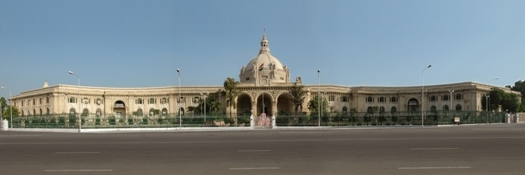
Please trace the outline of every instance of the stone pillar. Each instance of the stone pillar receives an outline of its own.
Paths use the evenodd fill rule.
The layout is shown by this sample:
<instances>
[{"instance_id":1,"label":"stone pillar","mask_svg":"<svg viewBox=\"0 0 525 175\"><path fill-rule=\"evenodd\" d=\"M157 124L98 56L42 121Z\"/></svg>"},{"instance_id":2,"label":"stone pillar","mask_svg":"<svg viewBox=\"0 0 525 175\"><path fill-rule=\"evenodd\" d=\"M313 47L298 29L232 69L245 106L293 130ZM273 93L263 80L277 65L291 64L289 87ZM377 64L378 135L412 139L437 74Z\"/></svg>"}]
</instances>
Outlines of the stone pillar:
<instances>
[{"instance_id":1,"label":"stone pillar","mask_svg":"<svg viewBox=\"0 0 525 175\"><path fill-rule=\"evenodd\" d=\"M253 129L255 126L255 122L253 114L253 110L251 111L250 120L250 127Z\"/></svg>"},{"instance_id":2,"label":"stone pillar","mask_svg":"<svg viewBox=\"0 0 525 175\"><path fill-rule=\"evenodd\" d=\"M272 129L276 129L277 128L276 123L276 116L272 116L271 119L271 123L272 121L271 125Z\"/></svg>"},{"instance_id":3,"label":"stone pillar","mask_svg":"<svg viewBox=\"0 0 525 175\"><path fill-rule=\"evenodd\" d=\"M7 131L8 129L8 121L4 119L5 120L2 120L1 124L2 122L2 129L3 131Z\"/></svg>"},{"instance_id":4,"label":"stone pillar","mask_svg":"<svg viewBox=\"0 0 525 175\"><path fill-rule=\"evenodd\" d=\"M253 117L255 114L255 117L258 112L257 109L256 102L253 102L252 100L251 105L251 109L252 115Z\"/></svg>"}]
</instances>

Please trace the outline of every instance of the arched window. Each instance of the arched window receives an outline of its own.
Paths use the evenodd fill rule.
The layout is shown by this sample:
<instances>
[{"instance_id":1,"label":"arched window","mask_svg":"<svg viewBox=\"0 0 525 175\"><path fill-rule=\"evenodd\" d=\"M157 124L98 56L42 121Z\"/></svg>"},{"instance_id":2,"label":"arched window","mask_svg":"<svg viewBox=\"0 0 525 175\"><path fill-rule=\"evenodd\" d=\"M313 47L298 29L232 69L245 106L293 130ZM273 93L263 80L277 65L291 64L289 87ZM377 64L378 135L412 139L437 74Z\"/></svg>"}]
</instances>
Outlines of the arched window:
<instances>
[{"instance_id":1,"label":"arched window","mask_svg":"<svg viewBox=\"0 0 525 175\"><path fill-rule=\"evenodd\" d=\"M149 104L155 104L156 100L154 98L150 98L149 100Z\"/></svg>"},{"instance_id":2,"label":"arched window","mask_svg":"<svg viewBox=\"0 0 525 175\"><path fill-rule=\"evenodd\" d=\"M433 105L432 105L430 110L432 114L433 113L437 113L437 107Z\"/></svg>"},{"instance_id":3,"label":"arched window","mask_svg":"<svg viewBox=\"0 0 525 175\"><path fill-rule=\"evenodd\" d=\"M74 97L70 97L69 99L69 103L75 103L76 101Z\"/></svg>"},{"instance_id":4,"label":"arched window","mask_svg":"<svg viewBox=\"0 0 525 175\"><path fill-rule=\"evenodd\" d=\"M163 108L162 111L162 115L165 116L166 116L168 112L166 108Z\"/></svg>"},{"instance_id":5,"label":"arched window","mask_svg":"<svg viewBox=\"0 0 525 175\"><path fill-rule=\"evenodd\" d=\"M98 106L99 105L103 103L102 100L103 99L97 98L95 102Z\"/></svg>"},{"instance_id":6,"label":"arched window","mask_svg":"<svg viewBox=\"0 0 525 175\"><path fill-rule=\"evenodd\" d=\"M462 94L456 94L455 96L455 100L459 100L463 99L463 98Z\"/></svg>"},{"instance_id":7,"label":"arched window","mask_svg":"<svg viewBox=\"0 0 525 175\"><path fill-rule=\"evenodd\" d=\"M88 116L89 112L90 111L86 108L84 108L82 114L82 116Z\"/></svg>"},{"instance_id":8,"label":"arched window","mask_svg":"<svg viewBox=\"0 0 525 175\"><path fill-rule=\"evenodd\" d=\"M101 116L102 110L100 108L96 110L96 116L99 116L97 117Z\"/></svg>"},{"instance_id":9,"label":"arched window","mask_svg":"<svg viewBox=\"0 0 525 175\"><path fill-rule=\"evenodd\" d=\"M447 101L450 100L449 95L444 95L443 97L443 101Z\"/></svg>"},{"instance_id":10,"label":"arched window","mask_svg":"<svg viewBox=\"0 0 525 175\"><path fill-rule=\"evenodd\" d=\"M345 113L349 112L348 111L348 108L346 106L342 108L342 112Z\"/></svg>"},{"instance_id":11,"label":"arched window","mask_svg":"<svg viewBox=\"0 0 525 175\"><path fill-rule=\"evenodd\" d=\"M396 101L397 103L397 98L395 97L391 97L391 102L395 103Z\"/></svg>"},{"instance_id":12,"label":"arched window","mask_svg":"<svg viewBox=\"0 0 525 175\"><path fill-rule=\"evenodd\" d=\"M433 95L430 97L430 101L437 101L437 97Z\"/></svg>"},{"instance_id":13,"label":"arched window","mask_svg":"<svg viewBox=\"0 0 525 175\"><path fill-rule=\"evenodd\" d=\"M140 107L136 112L136 115L139 116L143 116L143 111Z\"/></svg>"},{"instance_id":14,"label":"arched window","mask_svg":"<svg viewBox=\"0 0 525 175\"><path fill-rule=\"evenodd\" d=\"M76 110L73 108L71 108L69 113L71 114L69 115L73 115L76 114Z\"/></svg>"},{"instance_id":15,"label":"arched window","mask_svg":"<svg viewBox=\"0 0 525 175\"><path fill-rule=\"evenodd\" d=\"M39 109L39 115L42 116L43 112L43 110L41 109Z\"/></svg>"},{"instance_id":16,"label":"arched window","mask_svg":"<svg viewBox=\"0 0 525 175\"><path fill-rule=\"evenodd\" d=\"M138 98L137 100L136 98L136 104L143 104L143 99L142 98Z\"/></svg>"},{"instance_id":17,"label":"arched window","mask_svg":"<svg viewBox=\"0 0 525 175\"><path fill-rule=\"evenodd\" d=\"M35 109L33 109L33 116L37 116L35 115L37 114Z\"/></svg>"},{"instance_id":18,"label":"arched window","mask_svg":"<svg viewBox=\"0 0 525 175\"><path fill-rule=\"evenodd\" d=\"M367 97L366 100L366 102L373 102L373 97Z\"/></svg>"},{"instance_id":19,"label":"arched window","mask_svg":"<svg viewBox=\"0 0 525 175\"><path fill-rule=\"evenodd\" d=\"M448 105L444 105L443 108L444 111L449 111L449 106Z\"/></svg>"},{"instance_id":20,"label":"arched window","mask_svg":"<svg viewBox=\"0 0 525 175\"><path fill-rule=\"evenodd\" d=\"M457 105L456 106L456 111L461 111L462 110L462 106L459 104Z\"/></svg>"},{"instance_id":21,"label":"arched window","mask_svg":"<svg viewBox=\"0 0 525 175\"><path fill-rule=\"evenodd\" d=\"M49 97L46 97L46 103L49 103Z\"/></svg>"},{"instance_id":22,"label":"arched window","mask_svg":"<svg viewBox=\"0 0 525 175\"><path fill-rule=\"evenodd\" d=\"M46 115L50 115L50 110L51 109L47 108L46 113Z\"/></svg>"},{"instance_id":23,"label":"arched window","mask_svg":"<svg viewBox=\"0 0 525 175\"><path fill-rule=\"evenodd\" d=\"M386 102L385 97L380 97L379 100L379 102L383 103Z\"/></svg>"},{"instance_id":24,"label":"arched window","mask_svg":"<svg viewBox=\"0 0 525 175\"><path fill-rule=\"evenodd\" d=\"M397 112L397 108L394 106L392 107L391 108L391 113L393 114Z\"/></svg>"},{"instance_id":25,"label":"arched window","mask_svg":"<svg viewBox=\"0 0 525 175\"><path fill-rule=\"evenodd\" d=\"M149 111L149 116L151 116L155 115L155 111L152 107Z\"/></svg>"},{"instance_id":26,"label":"arched window","mask_svg":"<svg viewBox=\"0 0 525 175\"><path fill-rule=\"evenodd\" d=\"M342 96L342 102L348 102L348 97L346 96Z\"/></svg>"},{"instance_id":27,"label":"arched window","mask_svg":"<svg viewBox=\"0 0 525 175\"><path fill-rule=\"evenodd\" d=\"M367 109L367 113L372 114L373 113L373 109L370 105Z\"/></svg>"}]
</instances>

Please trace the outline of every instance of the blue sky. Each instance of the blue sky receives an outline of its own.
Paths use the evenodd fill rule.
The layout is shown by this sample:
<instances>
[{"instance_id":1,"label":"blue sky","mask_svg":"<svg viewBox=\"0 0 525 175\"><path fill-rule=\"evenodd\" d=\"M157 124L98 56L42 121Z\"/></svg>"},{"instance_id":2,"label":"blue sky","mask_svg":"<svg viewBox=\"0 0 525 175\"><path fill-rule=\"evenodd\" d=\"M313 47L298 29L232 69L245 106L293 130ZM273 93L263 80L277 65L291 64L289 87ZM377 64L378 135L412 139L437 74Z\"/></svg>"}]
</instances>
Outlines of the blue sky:
<instances>
[{"instance_id":1,"label":"blue sky","mask_svg":"<svg viewBox=\"0 0 525 175\"><path fill-rule=\"evenodd\" d=\"M351 86L419 86L422 82L422 70L431 63L433 68L425 70L425 84L438 84L469 81L487 83L496 76L500 78L490 83L498 86L513 85L516 80L525 80L525 1L441 0L432 1L406 0L353 1L349 0L336 1L276 0L269 1L225 0L218 1L208 0L182 1L156 0L94 0L86 1L64 0L43 1L39 0L1 0L0 8L0 85L9 88L15 94L25 91L40 88L46 79L50 85L78 83L76 77L68 74L69 69L78 74L82 85L108 87L139 87L178 86L177 68L181 69L181 85L220 86L227 77L238 79L240 68L257 55L264 28L268 38L272 54L290 68L292 81L300 75L304 84L317 84L317 69L321 69L321 84L333 84ZM2 91L0 96L8 96L8 92Z\"/></svg>"}]
</instances>

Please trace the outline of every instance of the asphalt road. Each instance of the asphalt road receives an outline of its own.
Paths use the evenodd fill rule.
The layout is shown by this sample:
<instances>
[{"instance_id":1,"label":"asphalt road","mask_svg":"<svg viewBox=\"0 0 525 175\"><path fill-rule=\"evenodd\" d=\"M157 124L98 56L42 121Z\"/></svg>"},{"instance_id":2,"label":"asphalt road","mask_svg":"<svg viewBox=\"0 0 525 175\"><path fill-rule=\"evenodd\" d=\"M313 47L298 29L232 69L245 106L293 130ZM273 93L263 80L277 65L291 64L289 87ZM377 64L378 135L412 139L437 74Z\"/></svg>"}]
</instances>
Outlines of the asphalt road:
<instances>
[{"instance_id":1,"label":"asphalt road","mask_svg":"<svg viewBox=\"0 0 525 175\"><path fill-rule=\"evenodd\" d=\"M124 133L51 133L19 132L0 132L0 175L30 174L60 175L67 174L105 175L110 174L151 174L155 175L170 174L304 174L465 174L525 174L525 124L495 124L470 126L357 129L305 130L215 131Z\"/></svg>"}]
</instances>

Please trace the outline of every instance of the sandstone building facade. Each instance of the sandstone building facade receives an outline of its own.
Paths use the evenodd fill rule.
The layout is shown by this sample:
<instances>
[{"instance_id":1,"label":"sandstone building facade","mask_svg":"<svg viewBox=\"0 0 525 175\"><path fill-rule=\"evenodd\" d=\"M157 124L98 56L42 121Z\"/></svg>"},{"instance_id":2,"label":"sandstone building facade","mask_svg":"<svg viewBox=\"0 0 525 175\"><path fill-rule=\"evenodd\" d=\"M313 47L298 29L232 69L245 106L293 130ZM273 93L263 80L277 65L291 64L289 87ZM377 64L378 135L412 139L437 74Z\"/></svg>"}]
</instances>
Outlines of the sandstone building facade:
<instances>
[{"instance_id":1,"label":"sandstone building facade","mask_svg":"<svg viewBox=\"0 0 525 175\"><path fill-rule=\"evenodd\" d=\"M482 111L482 98L493 88L500 88L507 92L512 92L510 89L472 82L466 82L425 86L425 98L421 96L422 86L395 87L361 86L355 87L331 85L303 85L300 77L296 77L295 82L290 82L290 69L271 54L268 41L265 34L260 43L261 47L258 54L240 69L238 89L241 93L232 101L233 107L228 107L228 102L222 94L218 99L222 104L222 112L235 115L243 114L248 112L258 116L264 112L269 115L278 117L279 112L294 113L294 105L289 90L293 85L303 86L306 92L305 99L299 112L310 113L307 107L309 101L319 94L328 101L328 112L336 112L345 113L354 108L358 112L366 112L372 108L385 112L420 111L423 107L423 111L451 110ZM80 112L98 116L123 116L135 113L146 115L150 114L154 111L160 111L160 114L171 114L180 112L187 113L189 107L198 105L199 99L205 98L205 94L219 93L225 90L222 86L181 86L138 88L118 88L66 85L62 84L50 86L46 83L43 88L23 92L11 98L12 104L17 107L22 115L70 114Z\"/></svg>"}]
</instances>

